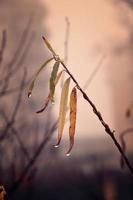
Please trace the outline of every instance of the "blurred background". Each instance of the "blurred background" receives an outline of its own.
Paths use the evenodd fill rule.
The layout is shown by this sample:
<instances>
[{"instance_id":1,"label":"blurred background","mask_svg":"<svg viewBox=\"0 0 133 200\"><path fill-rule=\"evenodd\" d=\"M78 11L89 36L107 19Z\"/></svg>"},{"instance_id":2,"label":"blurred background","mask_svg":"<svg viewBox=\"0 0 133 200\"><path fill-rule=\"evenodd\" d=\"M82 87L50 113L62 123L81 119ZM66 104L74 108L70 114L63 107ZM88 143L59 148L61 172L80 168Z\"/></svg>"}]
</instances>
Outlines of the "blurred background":
<instances>
[{"instance_id":1,"label":"blurred background","mask_svg":"<svg viewBox=\"0 0 133 200\"><path fill-rule=\"evenodd\" d=\"M41 114L36 114L37 109L42 108L47 97L49 89L49 78L53 63L49 64L46 69L41 72L36 81L32 97L28 99L27 94L28 86L32 79L35 73L45 60L51 57L50 53L47 49L42 39L42 35L46 36L52 45L54 49L67 64L69 69L101 113L104 119L115 132L115 135L119 142L124 139L126 143L126 154L133 165L133 124L132 126L133 118L132 112L133 106L133 71L132 67L133 63L133 0L82 0L84 1L76 0L37 0L0 0L0 114L0 184L5 186L7 193L6 199L60 199L65 200L81 199L85 200L92 199L116 200L114 199L127 200L133 199L133 179L131 174L124 164L124 170L120 166L120 155L110 138L106 133L90 107L79 94L78 102L77 119L75 139L75 144L70 156L66 158L66 151L69 145L69 139L68 132L70 123L66 122L62 142L59 148L54 148L57 138L57 124L59 109L60 96L63 79L56 89L55 104L50 106ZM70 86L73 87L72 81Z\"/></svg>"}]
</instances>

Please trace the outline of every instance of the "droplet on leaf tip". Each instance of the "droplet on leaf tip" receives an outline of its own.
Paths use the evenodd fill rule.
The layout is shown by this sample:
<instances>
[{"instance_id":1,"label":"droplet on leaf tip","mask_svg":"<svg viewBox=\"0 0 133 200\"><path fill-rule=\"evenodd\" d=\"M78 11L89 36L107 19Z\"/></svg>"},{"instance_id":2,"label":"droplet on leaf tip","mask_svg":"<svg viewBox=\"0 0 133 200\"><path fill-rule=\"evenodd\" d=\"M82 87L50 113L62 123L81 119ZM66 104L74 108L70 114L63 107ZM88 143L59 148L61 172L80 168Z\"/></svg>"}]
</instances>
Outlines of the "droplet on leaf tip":
<instances>
[{"instance_id":1,"label":"droplet on leaf tip","mask_svg":"<svg viewBox=\"0 0 133 200\"><path fill-rule=\"evenodd\" d=\"M60 146L58 145L54 145L55 148L58 148Z\"/></svg>"},{"instance_id":2,"label":"droplet on leaf tip","mask_svg":"<svg viewBox=\"0 0 133 200\"><path fill-rule=\"evenodd\" d=\"M66 156L69 157L70 155L70 153L67 153Z\"/></svg>"},{"instance_id":3,"label":"droplet on leaf tip","mask_svg":"<svg viewBox=\"0 0 133 200\"><path fill-rule=\"evenodd\" d=\"M28 96L29 99L31 97L31 93L29 93Z\"/></svg>"}]
</instances>

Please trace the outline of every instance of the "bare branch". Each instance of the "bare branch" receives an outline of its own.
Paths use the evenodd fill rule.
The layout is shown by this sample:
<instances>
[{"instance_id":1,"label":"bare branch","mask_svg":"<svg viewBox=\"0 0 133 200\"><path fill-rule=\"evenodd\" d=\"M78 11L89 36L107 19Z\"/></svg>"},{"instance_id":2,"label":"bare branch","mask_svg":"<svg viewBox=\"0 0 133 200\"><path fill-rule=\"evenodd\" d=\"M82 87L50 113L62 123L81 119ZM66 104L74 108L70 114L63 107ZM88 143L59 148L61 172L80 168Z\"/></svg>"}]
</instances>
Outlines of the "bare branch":
<instances>
[{"instance_id":1,"label":"bare branch","mask_svg":"<svg viewBox=\"0 0 133 200\"><path fill-rule=\"evenodd\" d=\"M101 114L98 110L94 103L92 102L90 98L80 86L76 79L75 78L71 73L67 67L57 54L53 54L55 61L59 60L63 67L65 69L67 73L71 78L77 87L78 90L82 93L83 97L89 104L92 108L94 113L97 117L104 128L106 133L110 136L114 144L117 148L124 160L127 166L132 174L133 176L133 168L125 154L122 148L116 139L114 133L115 131L110 128L109 126L104 120Z\"/></svg>"},{"instance_id":2,"label":"bare branch","mask_svg":"<svg viewBox=\"0 0 133 200\"><path fill-rule=\"evenodd\" d=\"M68 44L69 40L70 28L70 22L68 17L65 17L66 25L65 37L64 46L64 61L67 65L68 59Z\"/></svg>"},{"instance_id":3,"label":"bare branch","mask_svg":"<svg viewBox=\"0 0 133 200\"><path fill-rule=\"evenodd\" d=\"M90 86L91 83L95 77L102 65L104 60L106 57L106 55L103 55L94 69L88 79L83 87L83 90L85 90L89 87L87 86Z\"/></svg>"},{"instance_id":4,"label":"bare branch","mask_svg":"<svg viewBox=\"0 0 133 200\"><path fill-rule=\"evenodd\" d=\"M46 147L46 145L49 140L52 136L51 132L52 133L54 133L55 129L56 131L58 119L53 125L51 128L45 136L44 140L41 143L36 151L34 155L31 159L30 161L24 169L22 173L19 178L15 183L8 193L10 197L11 196L15 193L15 192L20 186L25 178L29 172L31 168L35 163L37 160L37 159L42 151L43 151L44 147Z\"/></svg>"},{"instance_id":5,"label":"bare branch","mask_svg":"<svg viewBox=\"0 0 133 200\"><path fill-rule=\"evenodd\" d=\"M1 91L1 93L5 93L3 92L8 88L11 77L15 74L22 64L24 59L25 54L26 56L27 48L28 50L31 44L31 38L29 41L26 47L25 49L25 47L27 40L29 32L32 22L32 18L30 18L26 27L22 35L21 39L15 52L14 55L11 60L4 68L5 69L6 69L8 73L6 73L4 79L3 77L1 81L0 79ZM23 52L24 52L23 55L22 52ZM21 53L22 55L21 57ZM19 64L19 68L18 66Z\"/></svg>"},{"instance_id":6,"label":"bare branch","mask_svg":"<svg viewBox=\"0 0 133 200\"><path fill-rule=\"evenodd\" d=\"M12 126L11 125L11 130L12 134L14 134L22 150L22 151L26 157L29 162L30 160L30 156L27 150L24 145L22 140L21 139L17 130ZM0 111L0 113L4 119L7 124L9 123L8 117L7 117L3 111Z\"/></svg>"},{"instance_id":7,"label":"bare branch","mask_svg":"<svg viewBox=\"0 0 133 200\"><path fill-rule=\"evenodd\" d=\"M68 59L68 51L69 53L68 48L69 39L70 31L70 22L68 17L65 17L66 27L65 34L64 49L64 61L67 65ZM61 82L60 86L62 87L63 85L65 74L63 73L61 78Z\"/></svg>"},{"instance_id":8,"label":"bare branch","mask_svg":"<svg viewBox=\"0 0 133 200\"><path fill-rule=\"evenodd\" d=\"M9 130L13 125L18 111L19 109L19 107L21 103L22 93L22 89L25 83L26 75L26 70L25 68L23 78L21 82L20 89L16 104L15 106L10 120L7 124L3 131L3 134L0 135L0 141L1 141L6 138L7 135Z\"/></svg>"},{"instance_id":9,"label":"bare branch","mask_svg":"<svg viewBox=\"0 0 133 200\"><path fill-rule=\"evenodd\" d=\"M7 37L6 30L3 30L2 35L1 47L0 52L0 66L1 68L1 64L3 60L3 57L6 45Z\"/></svg>"}]
</instances>

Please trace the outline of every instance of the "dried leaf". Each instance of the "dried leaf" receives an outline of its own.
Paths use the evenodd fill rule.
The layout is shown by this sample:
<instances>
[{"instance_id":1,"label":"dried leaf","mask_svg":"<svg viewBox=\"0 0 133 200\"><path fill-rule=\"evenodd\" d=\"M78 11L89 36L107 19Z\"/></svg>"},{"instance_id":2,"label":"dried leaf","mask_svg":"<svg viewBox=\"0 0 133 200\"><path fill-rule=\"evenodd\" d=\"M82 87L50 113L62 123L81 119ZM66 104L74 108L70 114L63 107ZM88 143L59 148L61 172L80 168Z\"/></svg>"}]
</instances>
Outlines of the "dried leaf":
<instances>
[{"instance_id":1,"label":"dried leaf","mask_svg":"<svg viewBox=\"0 0 133 200\"><path fill-rule=\"evenodd\" d=\"M55 86L56 86L62 74L65 70L63 70L58 73L54 82Z\"/></svg>"},{"instance_id":2,"label":"dried leaf","mask_svg":"<svg viewBox=\"0 0 133 200\"><path fill-rule=\"evenodd\" d=\"M56 55L52 47L46 38L44 36L42 37L47 47L52 53L54 55Z\"/></svg>"},{"instance_id":3,"label":"dried leaf","mask_svg":"<svg viewBox=\"0 0 133 200\"><path fill-rule=\"evenodd\" d=\"M56 145L55 144L55 148L56 146L57 148L60 143L62 136L65 123L66 113L67 107L68 95L70 82L70 78L66 79L66 80L63 86L61 94L60 107L59 115L58 128L58 141Z\"/></svg>"},{"instance_id":4,"label":"dried leaf","mask_svg":"<svg viewBox=\"0 0 133 200\"><path fill-rule=\"evenodd\" d=\"M6 192L4 186L0 186L0 200L4 200L5 194L6 196Z\"/></svg>"},{"instance_id":5,"label":"dried leaf","mask_svg":"<svg viewBox=\"0 0 133 200\"><path fill-rule=\"evenodd\" d=\"M37 114L43 112L47 107L49 103L49 102L51 99L50 95L48 95L47 99L46 99L44 107L36 112Z\"/></svg>"},{"instance_id":6,"label":"dried leaf","mask_svg":"<svg viewBox=\"0 0 133 200\"><path fill-rule=\"evenodd\" d=\"M74 87L71 93L70 98L70 124L69 131L70 145L69 149L66 155L69 156L74 144L74 139L75 131L76 121L77 105L77 92L76 87Z\"/></svg>"},{"instance_id":7,"label":"dried leaf","mask_svg":"<svg viewBox=\"0 0 133 200\"><path fill-rule=\"evenodd\" d=\"M53 103L54 99L55 85L55 81L59 67L60 62L58 61L56 61L53 67L53 69L51 73L50 82L50 94L51 100Z\"/></svg>"},{"instance_id":8,"label":"dried leaf","mask_svg":"<svg viewBox=\"0 0 133 200\"><path fill-rule=\"evenodd\" d=\"M29 87L28 92L28 97L31 97L32 91L34 87L35 82L37 77L42 70L49 62L53 60L53 58L51 58L49 59L43 63L43 64L36 73L34 78Z\"/></svg>"}]
</instances>

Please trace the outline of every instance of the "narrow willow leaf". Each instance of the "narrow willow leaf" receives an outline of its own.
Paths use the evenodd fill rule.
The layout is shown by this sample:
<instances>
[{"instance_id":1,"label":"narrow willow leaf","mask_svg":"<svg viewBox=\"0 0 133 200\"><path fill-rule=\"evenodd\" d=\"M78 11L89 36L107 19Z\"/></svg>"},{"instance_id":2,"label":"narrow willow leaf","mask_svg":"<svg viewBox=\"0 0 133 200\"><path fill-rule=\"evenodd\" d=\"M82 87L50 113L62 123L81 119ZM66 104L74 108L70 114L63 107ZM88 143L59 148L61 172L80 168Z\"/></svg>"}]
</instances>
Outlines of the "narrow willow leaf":
<instances>
[{"instance_id":1,"label":"narrow willow leaf","mask_svg":"<svg viewBox=\"0 0 133 200\"><path fill-rule=\"evenodd\" d=\"M44 36L42 37L47 47L52 53L54 55L56 55L52 47L46 38Z\"/></svg>"},{"instance_id":2,"label":"narrow willow leaf","mask_svg":"<svg viewBox=\"0 0 133 200\"><path fill-rule=\"evenodd\" d=\"M58 73L54 82L55 86L56 86L58 82L61 77L62 73L66 70L63 70Z\"/></svg>"},{"instance_id":3,"label":"narrow willow leaf","mask_svg":"<svg viewBox=\"0 0 133 200\"><path fill-rule=\"evenodd\" d=\"M55 85L55 81L59 67L60 62L58 61L56 61L53 67L53 69L51 73L50 82L50 92L51 100L53 103L54 99Z\"/></svg>"},{"instance_id":4,"label":"narrow willow leaf","mask_svg":"<svg viewBox=\"0 0 133 200\"><path fill-rule=\"evenodd\" d=\"M77 105L77 94L76 87L74 87L71 93L70 98L70 124L69 131L70 145L69 149L66 155L69 156L74 144L74 139L75 131L76 121Z\"/></svg>"},{"instance_id":5,"label":"narrow willow leaf","mask_svg":"<svg viewBox=\"0 0 133 200\"><path fill-rule=\"evenodd\" d=\"M61 94L60 107L59 115L58 128L58 141L56 145L55 144L55 148L56 146L57 148L60 143L62 136L65 123L66 113L67 107L68 95L70 82L70 78L66 79L66 80L63 86Z\"/></svg>"},{"instance_id":6,"label":"narrow willow leaf","mask_svg":"<svg viewBox=\"0 0 133 200\"><path fill-rule=\"evenodd\" d=\"M49 59L43 63L43 64L36 73L34 78L29 87L28 92L28 97L31 97L32 91L34 87L35 82L37 77L42 70L49 62L53 60L53 58L51 58Z\"/></svg>"},{"instance_id":7,"label":"narrow willow leaf","mask_svg":"<svg viewBox=\"0 0 133 200\"><path fill-rule=\"evenodd\" d=\"M44 111L48 105L51 99L51 95L49 94L45 102L45 104L42 109L39 110L35 113L40 113ZM54 82L55 87L57 85L60 78L62 74L65 70L62 70L62 71L58 73Z\"/></svg>"}]
</instances>

